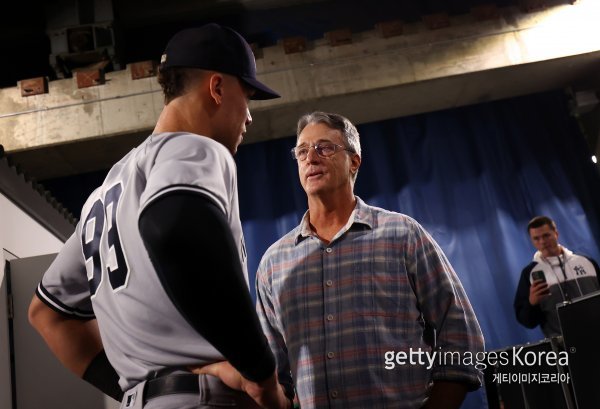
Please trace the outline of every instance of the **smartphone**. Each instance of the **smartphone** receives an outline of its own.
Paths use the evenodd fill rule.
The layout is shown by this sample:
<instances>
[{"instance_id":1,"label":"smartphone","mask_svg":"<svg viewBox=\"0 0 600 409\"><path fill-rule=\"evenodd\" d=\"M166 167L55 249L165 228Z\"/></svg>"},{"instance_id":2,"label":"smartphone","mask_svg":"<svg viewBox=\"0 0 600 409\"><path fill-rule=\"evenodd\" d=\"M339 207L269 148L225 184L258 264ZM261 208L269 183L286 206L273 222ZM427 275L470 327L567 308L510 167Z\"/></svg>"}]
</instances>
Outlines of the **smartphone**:
<instances>
[{"instance_id":1,"label":"smartphone","mask_svg":"<svg viewBox=\"0 0 600 409\"><path fill-rule=\"evenodd\" d=\"M543 280L544 282L546 281L545 276L543 271L535 271L531 273L531 276L534 281L537 280Z\"/></svg>"}]
</instances>

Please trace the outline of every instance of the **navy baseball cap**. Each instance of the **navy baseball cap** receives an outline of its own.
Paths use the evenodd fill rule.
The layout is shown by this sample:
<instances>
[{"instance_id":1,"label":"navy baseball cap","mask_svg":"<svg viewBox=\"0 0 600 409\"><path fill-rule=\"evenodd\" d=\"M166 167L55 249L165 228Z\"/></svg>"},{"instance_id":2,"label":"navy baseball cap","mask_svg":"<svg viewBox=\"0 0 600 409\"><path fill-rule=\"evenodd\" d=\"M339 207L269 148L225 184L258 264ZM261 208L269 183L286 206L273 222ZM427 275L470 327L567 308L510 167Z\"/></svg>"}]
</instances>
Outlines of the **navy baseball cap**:
<instances>
[{"instance_id":1,"label":"navy baseball cap","mask_svg":"<svg viewBox=\"0 0 600 409\"><path fill-rule=\"evenodd\" d=\"M230 28L212 23L200 27L184 29L173 36L167 45L161 59L161 64L165 67L182 67L197 68L215 71L235 76L251 87L256 91L250 99L257 100L264 100L281 97L278 93L263 84L256 79L256 68L254 56L250 47L241 35Z\"/></svg>"}]
</instances>

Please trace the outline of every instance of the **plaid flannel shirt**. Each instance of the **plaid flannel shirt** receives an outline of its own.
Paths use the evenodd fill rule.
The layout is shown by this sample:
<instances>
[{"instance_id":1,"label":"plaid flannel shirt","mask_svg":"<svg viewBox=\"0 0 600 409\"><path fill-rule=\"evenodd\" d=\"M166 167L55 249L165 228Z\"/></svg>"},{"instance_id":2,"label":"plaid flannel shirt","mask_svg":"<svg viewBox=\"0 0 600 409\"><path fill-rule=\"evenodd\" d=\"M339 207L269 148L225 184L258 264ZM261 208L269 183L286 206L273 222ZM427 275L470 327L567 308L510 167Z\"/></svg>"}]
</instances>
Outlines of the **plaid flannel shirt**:
<instances>
[{"instance_id":1,"label":"plaid flannel shirt","mask_svg":"<svg viewBox=\"0 0 600 409\"><path fill-rule=\"evenodd\" d=\"M432 380L465 382L475 389L481 385L481 373L472 365L464 364L461 357L483 351L483 337L478 323L464 290L446 257L430 235L415 221L408 216L367 205L357 196L357 205L345 226L327 246L310 230L306 212L300 225L272 245L264 255L257 273L257 309L263 328L277 359L280 381L289 385L293 380L301 408L417 408L422 405ZM456 360L435 362L432 366L422 355L419 362L415 354L413 362L397 360L397 352L432 351L434 343L438 352L455 352ZM386 353L394 352L393 365L386 357Z\"/></svg>"}]
</instances>

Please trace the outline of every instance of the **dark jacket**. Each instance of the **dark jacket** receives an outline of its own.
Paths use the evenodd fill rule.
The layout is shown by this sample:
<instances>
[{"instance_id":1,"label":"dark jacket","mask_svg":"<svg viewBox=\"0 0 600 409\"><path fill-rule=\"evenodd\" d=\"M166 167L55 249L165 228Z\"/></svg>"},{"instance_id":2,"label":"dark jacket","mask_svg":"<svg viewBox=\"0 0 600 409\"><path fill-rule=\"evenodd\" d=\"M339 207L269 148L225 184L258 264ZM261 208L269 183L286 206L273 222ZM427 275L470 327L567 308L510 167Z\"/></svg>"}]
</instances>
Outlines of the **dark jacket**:
<instances>
[{"instance_id":1,"label":"dark jacket","mask_svg":"<svg viewBox=\"0 0 600 409\"><path fill-rule=\"evenodd\" d=\"M514 305L517 321L526 327L533 328L540 325L544 335L548 337L561 334L560 325L556 308L557 305L600 289L599 279L600 275L600 270L597 263L590 258L576 254L563 247L563 253L559 262L557 257L543 258L539 252L535 253L533 261L522 270L514 301ZM550 295L537 305L533 307L529 302L529 291L532 280L532 273L542 270L549 287Z\"/></svg>"}]
</instances>

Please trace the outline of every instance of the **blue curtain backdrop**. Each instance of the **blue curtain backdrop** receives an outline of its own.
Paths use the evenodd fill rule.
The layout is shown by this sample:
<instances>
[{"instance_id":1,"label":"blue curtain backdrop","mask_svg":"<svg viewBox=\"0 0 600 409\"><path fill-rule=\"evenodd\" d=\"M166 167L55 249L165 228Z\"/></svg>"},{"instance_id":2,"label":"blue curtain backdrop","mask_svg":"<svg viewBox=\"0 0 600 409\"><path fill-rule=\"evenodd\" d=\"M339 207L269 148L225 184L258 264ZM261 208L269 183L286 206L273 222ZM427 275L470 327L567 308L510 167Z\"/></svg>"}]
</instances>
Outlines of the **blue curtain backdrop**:
<instances>
[{"instance_id":1,"label":"blue curtain backdrop","mask_svg":"<svg viewBox=\"0 0 600 409\"><path fill-rule=\"evenodd\" d=\"M413 216L430 232L445 252L458 274L476 312L489 350L542 339L541 331L523 328L515 320L512 304L521 269L531 260L534 250L525 231L527 222L535 215L544 214L556 219L560 235L560 242L570 249L600 260L598 241L600 237L600 177L576 122L568 114L566 99L561 92L553 92L367 124L359 126L363 155L355 192L368 203ZM305 195L299 184L296 167L289 152L296 142L293 137L241 147L237 156L241 213L248 251L249 269L252 281L261 256L270 244L297 225L307 207ZM471 395L463 408L484 408L483 391Z\"/></svg>"}]
</instances>

